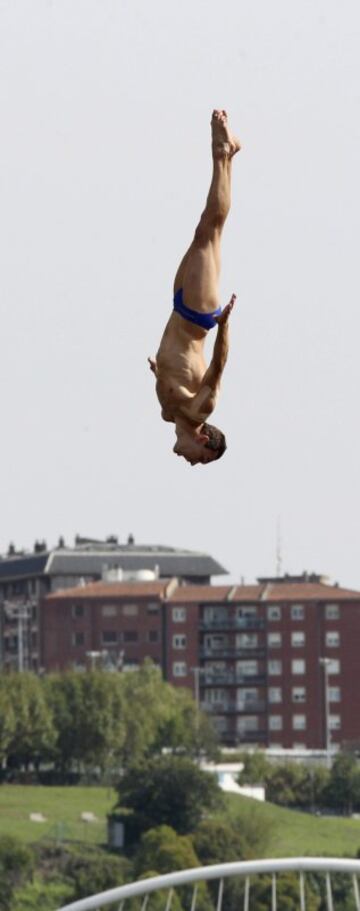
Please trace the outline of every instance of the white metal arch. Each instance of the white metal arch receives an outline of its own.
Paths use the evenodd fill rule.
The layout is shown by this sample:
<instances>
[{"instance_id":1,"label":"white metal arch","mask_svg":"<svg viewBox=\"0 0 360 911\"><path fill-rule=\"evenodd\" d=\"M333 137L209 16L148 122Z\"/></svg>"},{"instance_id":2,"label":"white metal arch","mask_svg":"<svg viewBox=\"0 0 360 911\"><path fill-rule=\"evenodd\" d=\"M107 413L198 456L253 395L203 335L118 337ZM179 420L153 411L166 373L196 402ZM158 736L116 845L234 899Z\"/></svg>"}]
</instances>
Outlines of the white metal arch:
<instances>
[{"instance_id":1,"label":"white metal arch","mask_svg":"<svg viewBox=\"0 0 360 911\"><path fill-rule=\"evenodd\" d=\"M331 882L331 874L339 873L351 875L353 882L354 899L356 911L360 911L360 899L358 879L360 875L360 860L351 860L331 858L301 857L303 858L272 859L236 862L190 869L160 876L153 877L133 883L114 888L98 894L68 904L57 911L95 911L117 901L122 909L125 899L142 896L145 909L148 896L155 891L168 890L165 911L170 911L173 890L180 886L194 884L194 890L190 911L196 911L196 889L199 882L219 880L217 911L221 911L223 886L224 880L230 877L241 877L245 880L244 901L243 911L250 911L250 876L269 873L272 877L272 911L276 911L276 874L288 872L299 873L299 911L306 911L304 881L304 873L319 873L325 875L326 889L326 896L328 911L334 911Z\"/></svg>"}]
</instances>

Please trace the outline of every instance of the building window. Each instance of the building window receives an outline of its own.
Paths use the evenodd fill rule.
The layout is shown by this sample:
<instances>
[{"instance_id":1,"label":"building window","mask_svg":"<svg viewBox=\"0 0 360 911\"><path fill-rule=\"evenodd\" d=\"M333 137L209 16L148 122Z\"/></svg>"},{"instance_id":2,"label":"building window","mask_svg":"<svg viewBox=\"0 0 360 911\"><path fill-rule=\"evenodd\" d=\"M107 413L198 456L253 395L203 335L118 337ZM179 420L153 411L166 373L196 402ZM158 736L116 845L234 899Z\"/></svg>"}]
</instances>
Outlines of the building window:
<instances>
[{"instance_id":1,"label":"building window","mask_svg":"<svg viewBox=\"0 0 360 911\"><path fill-rule=\"evenodd\" d=\"M177 623L178 622L185 622L186 620L186 607L182 606L180 607L173 607L172 610L172 618L173 622Z\"/></svg>"},{"instance_id":2,"label":"building window","mask_svg":"<svg viewBox=\"0 0 360 911\"><path fill-rule=\"evenodd\" d=\"M176 677L183 677L187 675L187 666L185 662L174 662L173 665L173 676Z\"/></svg>"},{"instance_id":3,"label":"building window","mask_svg":"<svg viewBox=\"0 0 360 911\"><path fill-rule=\"evenodd\" d=\"M302 703L306 701L306 690L305 686L300 686L302 687L293 687L292 690L292 701L298 703Z\"/></svg>"},{"instance_id":4,"label":"building window","mask_svg":"<svg viewBox=\"0 0 360 911\"><path fill-rule=\"evenodd\" d=\"M277 621L281 619L281 607L278 605L272 605L267 607L267 617L269 621Z\"/></svg>"},{"instance_id":5,"label":"building window","mask_svg":"<svg viewBox=\"0 0 360 911\"><path fill-rule=\"evenodd\" d=\"M278 715L269 715L269 730L272 731L277 731L282 730L283 726L283 721L282 716Z\"/></svg>"},{"instance_id":6,"label":"building window","mask_svg":"<svg viewBox=\"0 0 360 911\"><path fill-rule=\"evenodd\" d=\"M236 647L241 649L242 648L247 649L256 648L258 645L258 637L256 633L240 633L242 634L237 634L236 639Z\"/></svg>"},{"instance_id":7,"label":"building window","mask_svg":"<svg viewBox=\"0 0 360 911\"><path fill-rule=\"evenodd\" d=\"M112 644L117 642L117 632L113 630L103 630L102 633L102 643L105 644Z\"/></svg>"},{"instance_id":8,"label":"building window","mask_svg":"<svg viewBox=\"0 0 360 911\"><path fill-rule=\"evenodd\" d=\"M72 616L75 620L76 619L84 617L84 605L82 604L73 604L72 607Z\"/></svg>"},{"instance_id":9,"label":"building window","mask_svg":"<svg viewBox=\"0 0 360 911\"><path fill-rule=\"evenodd\" d=\"M257 716L252 716L248 715L250 716L237 717L237 730L239 734L247 735L246 732L257 731L259 726L259 720Z\"/></svg>"},{"instance_id":10,"label":"building window","mask_svg":"<svg viewBox=\"0 0 360 911\"><path fill-rule=\"evenodd\" d=\"M306 728L306 716L302 714L294 714L292 717L292 726L293 730L305 730Z\"/></svg>"},{"instance_id":11,"label":"building window","mask_svg":"<svg viewBox=\"0 0 360 911\"><path fill-rule=\"evenodd\" d=\"M300 604L295 604L291 605L291 619L296 621L304 619L304 615L305 613L304 609L304 605Z\"/></svg>"},{"instance_id":12,"label":"building window","mask_svg":"<svg viewBox=\"0 0 360 911\"><path fill-rule=\"evenodd\" d=\"M296 631L291 633L291 643L292 647L304 647L305 645L305 633L302 631Z\"/></svg>"},{"instance_id":13,"label":"building window","mask_svg":"<svg viewBox=\"0 0 360 911\"><path fill-rule=\"evenodd\" d=\"M253 618L257 616L257 607L252 605L244 605L237 607L237 617L239 620L249 618L249 619Z\"/></svg>"},{"instance_id":14,"label":"building window","mask_svg":"<svg viewBox=\"0 0 360 911\"><path fill-rule=\"evenodd\" d=\"M341 727L341 719L340 715L336 714L330 714L329 717L329 726L330 730L339 730Z\"/></svg>"},{"instance_id":15,"label":"building window","mask_svg":"<svg viewBox=\"0 0 360 911\"><path fill-rule=\"evenodd\" d=\"M117 609L116 605L109 604L107 605L103 605L101 609L102 616L107 617L111 617L116 616L117 613Z\"/></svg>"},{"instance_id":16,"label":"building window","mask_svg":"<svg viewBox=\"0 0 360 911\"><path fill-rule=\"evenodd\" d=\"M256 704L258 701L258 690L255 688L250 688L246 689L237 689L237 709L240 711L249 706Z\"/></svg>"},{"instance_id":17,"label":"building window","mask_svg":"<svg viewBox=\"0 0 360 911\"><path fill-rule=\"evenodd\" d=\"M205 701L214 704L224 704L226 696L224 689L217 688L215 689L210 689L206 691L205 696Z\"/></svg>"},{"instance_id":18,"label":"building window","mask_svg":"<svg viewBox=\"0 0 360 911\"><path fill-rule=\"evenodd\" d=\"M159 613L160 607L158 603L156 602L149 602L147 605L147 613L155 614Z\"/></svg>"},{"instance_id":19,"label":"building window","mask_svg":"<svg viewBox=\"0 0 360 911\"><path fill-rule=\"evenodd\" d=\"M212 718L213 723L216 730L219 734L221 734L227 731L228 723L227 725L227 720L226 718L221 716L217 716Z\"/></svg>"},{"instance_id":20,"label":"building window","mask_svg":"<svg viewBox=\"0 0 360 911\"><path fill-rule=\"evenodd\" d=\"M340 702L341 696L341 692L340 687L328 687L328 698L329 702Z\"/></svg>"},{"instance_id":21,"label":"building window","mask_svg":"<svg viewBox=\"0 0 360 911\"><path fill-rule=\"evenodd\" d=\"M124 631L123 636L124 642L129 643L133 643L138 642L138 640L139 636L137 631L135 630L126 630L128 631Z\"/></svg>"},{"instance_id":22,"label":"building window","mask_svg":"<svg viewBox=\"0 0 360 911\"><path fill-rule=\"evenodd\" d=\"M83 632L74 632L72 635L72 643L73 647L79 647L84 646L85 640L85 636Z\"/></svg>"},{"instance_id":23,"label":"building window","mask_svg":"<svg viewBox=\"0 0 360 911\"><path fill-rule=\"evenodd\" d=\"M340 673L340 663L339 659L332 659L328 666L328 674L333 675L337 674L336 675Z\"/></svg>"},{"instance_id":24,"label":"building window","mask_svg":"<svg viewBox=\"0 0 360 911\"><path fill-rule=\"evenodd\" d=\"M327 631L325 640L327 648L328 647L339 647L340 645L340 633L337 631Z\"/></svg>"},{"instance_id":25,"label":"building window","mask_svg":"<svg viewBox=\"0 0 360 911\"><path fill-rule=\"evenodd\" d=\"M228 617L228 611L226 607L222 605L213 605L204 607L203 619L206 623L210 623L216 625L223 625Z\"/></svg>"},{"instance_id":26,"label":"building window","mask_svg":"<svg viewBox=\"0 0 360 911\"><path fill-rule=\"evenodd\" d=\"M149 630L148 635L148 641L153 643L159 641L159 634L157 630Z\"/></svg>"},{"instance_id":27,"label":"building window","mask_svg":"<svg viewBox=\"0 0 360 911\"><path fill-rule=\"evenodd\" d=\"M340 616L340 608L338 604L326 604L325 607L325 616L327 620L338 620Z\"/></svg>"},{"instance_id":28,"label":"building window","mask_svg":"<svg viewBox=\"0 0 360 911\"><path fill-rule=\"evenodd\" d=\"M206 634L204 638L204 643L206 648L212 650L222 650L228 646L228 640L227 636L220 634Z\"/></svg>"},{"instance_id":29,"label":"building window","mask_svg":"<svg viewBox=\"0 0 360 911\"><path fill-rule=\"evenodd\" d=\"M280 648L282 644L282 636L280 632L272 632L267 634L268 647L271 648Z\"/></svg>"},{"instance_id":30,"label":"building window","mask_svg":"<svg viewBox=\"0 0 360 911\"><path fill-rule=\"evenodd\" d=\"M282 689L279 687L269 687L268 692L268 699L269 703L281 703L282 701Z\"/></svg>"},{"instance_id":31,"label":"building window","mask_svg":"<svg viewBox=\"0 0 360 911\"><path fill-rule=\"evenodd\" d=\"M129 603L127 604L123 604L122 607L122 612L124 616L137 616L139 611L138 605L133 603Z\"/></svg>"},{"instance_id":32,"label":"building window","mask_svg":"<svg viewBox=\"0 0 360 911\"><path fill-rule=\"evenodd\" d=\"M282 661L278 660L269 660L268 663L268 674L272 676L279 675L282 673Z\"/></svg>"},{"instance_id":33,"label":"building window","mask_svg":"<svg viewBox=\"0 0 360 911\"><path fill-rule=\"evenodd\" d=\"M306 663L304 659L293 659L291 663L291 671L293 675L301 675L305 674L306 670Z\"/></svg>"},{"instance_id":34,"label":"building window","mask_svg":"<svg viewBox=\"0 0 360 911\"><path fill-rule=\"evenodd\" d=\"M254 660L249 660L247 661L238 661L236 666L237 676L256 676L258 673L258 662Z\"/></svg>"},{"instance_id":35,"label":"building window","mask_svg":"<svg viewBox=\"0 0 360 911\"><path fill-rule=\"evenodd\" d=\"M185 649L186 647L186 635L184 634L175 634L177 635L173 635L172 640L173 649Z\"/></svg>"}]
</instances>

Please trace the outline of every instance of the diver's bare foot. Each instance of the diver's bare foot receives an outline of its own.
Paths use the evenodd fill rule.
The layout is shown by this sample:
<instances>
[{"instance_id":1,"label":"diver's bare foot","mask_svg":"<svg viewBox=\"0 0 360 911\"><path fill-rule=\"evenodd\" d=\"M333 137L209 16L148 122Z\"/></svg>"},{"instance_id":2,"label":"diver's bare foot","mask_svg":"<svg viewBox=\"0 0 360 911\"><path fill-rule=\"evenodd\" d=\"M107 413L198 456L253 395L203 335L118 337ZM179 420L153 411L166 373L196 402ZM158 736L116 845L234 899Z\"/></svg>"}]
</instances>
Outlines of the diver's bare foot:
<instances>
[{"instance_id":1,"label":"diver's bare foot","mask_svg":"<svg viewBox=\"0 0 360 911\"><path fill-rule=\"evenodd\" d=\"M212 148L214 158L232 158L241 148L240 143L237 138L233 136L228 126L226 110L213 110L211 125L212 129Z\"/></svg>"}]
</instances>

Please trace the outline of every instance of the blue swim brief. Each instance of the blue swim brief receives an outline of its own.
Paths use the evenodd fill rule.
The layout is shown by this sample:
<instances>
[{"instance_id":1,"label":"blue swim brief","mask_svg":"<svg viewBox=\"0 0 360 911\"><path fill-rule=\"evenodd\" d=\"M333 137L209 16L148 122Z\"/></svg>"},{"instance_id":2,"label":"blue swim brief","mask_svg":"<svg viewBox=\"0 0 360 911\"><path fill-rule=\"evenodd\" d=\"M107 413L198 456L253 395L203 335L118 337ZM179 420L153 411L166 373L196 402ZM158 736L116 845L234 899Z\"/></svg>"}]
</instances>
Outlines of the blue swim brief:
<instances>
[{"instance_id":1,"label":"blue swim brief","mask_svg":"<svg viewBox=\"0 0 360 911\"><path fill-rule=\"evenodd\" d=\"M186 306L183 301L183 291L181 287L174 295L174 310L185 319L200 326L206 330L213 328L217 325L216 319L221 313L221 307L210 313L195 311Z\"/></svg>"}]
</instances>

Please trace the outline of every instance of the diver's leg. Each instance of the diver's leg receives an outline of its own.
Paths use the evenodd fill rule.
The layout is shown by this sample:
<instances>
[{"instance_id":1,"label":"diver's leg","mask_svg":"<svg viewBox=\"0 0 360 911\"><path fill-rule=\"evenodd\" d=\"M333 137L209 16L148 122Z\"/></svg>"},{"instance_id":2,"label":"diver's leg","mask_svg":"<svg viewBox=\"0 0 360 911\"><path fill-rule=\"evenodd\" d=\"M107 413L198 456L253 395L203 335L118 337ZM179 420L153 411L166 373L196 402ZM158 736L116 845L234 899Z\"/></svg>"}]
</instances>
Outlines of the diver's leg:
<instances>
[{"instance_id":1,"label":"diver's leg","mask_svg":"<svg viewBox=\"0 0 360 911\"><path fill-rule=\"evenodd\" d=\"M220 244L223 227L230 208L231 196L231 173L232 157L240 147L228 130L225 112L214 111L212 122L213 175L205 208L195 232L194 239L181 263L175 278L174 291L182 287L184 303L192 309L205 312L213 311L219 306L218 283L220 268Z\"/></svg>"}]
</instances>

